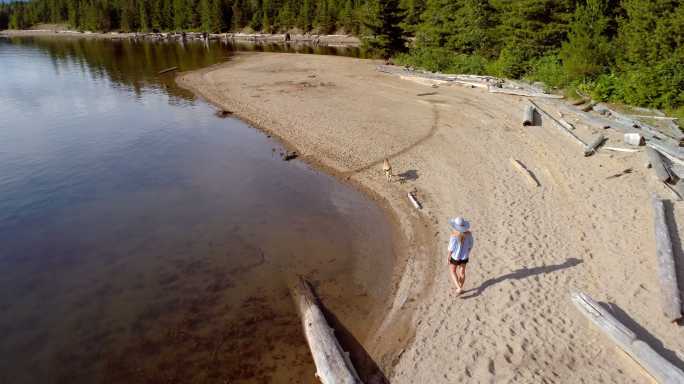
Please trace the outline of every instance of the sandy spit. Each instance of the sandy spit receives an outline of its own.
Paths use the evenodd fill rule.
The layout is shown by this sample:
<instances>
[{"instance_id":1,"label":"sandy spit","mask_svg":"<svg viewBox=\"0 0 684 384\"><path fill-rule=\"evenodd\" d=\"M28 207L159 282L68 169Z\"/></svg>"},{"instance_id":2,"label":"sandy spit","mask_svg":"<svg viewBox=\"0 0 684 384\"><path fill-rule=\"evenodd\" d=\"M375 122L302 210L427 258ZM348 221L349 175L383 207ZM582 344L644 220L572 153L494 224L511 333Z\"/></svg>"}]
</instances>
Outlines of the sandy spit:
<instances>
[{"instance_id":1,"label":"sandy spit","mask_svg":"<svg viewBox=\"0 0 684 384\"><path fill-rule=\"evenodd\" d=\"M513 382L530 383L649 383L652 379L577 312L567 296L570 289L580 289L606 305L645 341L679 367L684 367L684 332L661 315L650 199L651 191L671 198L670 192L654 180L650 170L644 168L645 155L603 151L585 159L582 149L552 126L522 127L520 122L526 98L455 86L434 88L375 71L375 61L327 56L259 53L238 55L230 62L177 76L178 83L277 137L304 155L305 159L370 192L394 214L405 242L394 298L383 321L373 325L374 333L362 342L393 383ZM469 267L465 295L455 297L446 269L447 218L461 214L471 220L476 242ZM381 172L382 159L388 156L398 181L386 183ZM513 157L531 170L541 186L535 186L510 163ZM679 227L679 238L684 238L684 206L673 203L673 215ZM425 209L418 211L408 202L407 193L415 190ZM579 124L576 133L587 141L595 132ZM539 101L551 114L558 114L555 102ZM607 132L612 146L620 135ZM676 239L677 251L681 256L680 240Z\"/></svg>"}]
</instances>

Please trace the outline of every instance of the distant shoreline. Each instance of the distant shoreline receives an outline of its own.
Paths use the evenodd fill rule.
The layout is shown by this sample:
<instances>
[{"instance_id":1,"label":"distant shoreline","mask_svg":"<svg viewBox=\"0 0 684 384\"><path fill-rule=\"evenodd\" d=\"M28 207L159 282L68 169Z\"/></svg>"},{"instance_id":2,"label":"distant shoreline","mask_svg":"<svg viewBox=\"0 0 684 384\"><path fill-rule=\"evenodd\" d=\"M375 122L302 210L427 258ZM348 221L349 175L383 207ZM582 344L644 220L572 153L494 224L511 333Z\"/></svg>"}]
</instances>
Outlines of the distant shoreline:
<instances>
[{"instance_id":1,"label":"distant shoreline","mask_svg":"<svg viewBox=\"0 0 684 384\"><path fill-rule=\"evenodd\" d=\"M255 33L251 34L241 33L222 33L218 34L206 34L207 40L220 40L246 43L295 44L305 44L325 46L342 46L355 47L361 44L360 39L354 36L346 35L289 34L289 41L286 34L269 34ZM32 29L30 30L8 30L0 31L0 36L13 37L52 36L75 38L120 39L133 40L168 41L183 41L183 33L170 32L154 33L130 32L126 33L112 32L97 32L48 29ZM185 40L204 40L204 34L199 32L185 32Z\"/></svg>"}]
</instances>

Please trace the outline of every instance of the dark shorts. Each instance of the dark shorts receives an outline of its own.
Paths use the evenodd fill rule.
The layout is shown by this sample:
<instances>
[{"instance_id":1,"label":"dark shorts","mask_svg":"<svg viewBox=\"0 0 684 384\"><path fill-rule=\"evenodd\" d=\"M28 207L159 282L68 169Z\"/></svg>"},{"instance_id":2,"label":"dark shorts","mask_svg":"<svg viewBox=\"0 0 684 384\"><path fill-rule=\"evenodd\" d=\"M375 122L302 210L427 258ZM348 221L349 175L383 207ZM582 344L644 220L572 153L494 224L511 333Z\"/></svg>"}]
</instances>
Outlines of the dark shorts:
<instances>
[{"instance_id":1,"label":"dark shorts","mask_svg":"<svg viewBox=\"0 0 684 384\"><path fill-rule=\"evenodd\" d=\"M454 260L453 258L449 258L449 263L457 266L460 265L465 265L468 263L468 259L462 260Z\"/></svg>"}]
</instances>

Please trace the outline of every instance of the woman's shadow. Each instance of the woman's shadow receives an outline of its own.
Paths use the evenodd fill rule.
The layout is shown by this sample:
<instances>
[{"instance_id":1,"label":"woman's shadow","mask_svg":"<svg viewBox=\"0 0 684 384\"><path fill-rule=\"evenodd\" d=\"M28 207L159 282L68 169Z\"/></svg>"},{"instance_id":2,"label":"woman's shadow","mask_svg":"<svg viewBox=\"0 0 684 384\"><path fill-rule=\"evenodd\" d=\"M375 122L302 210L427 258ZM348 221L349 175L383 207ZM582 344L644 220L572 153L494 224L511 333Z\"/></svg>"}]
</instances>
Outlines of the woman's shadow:
<instances>
[{"instance_id":1,"label":"woman's shadow","mask_svg":"<svg viewBox=\"0 0 684 384\"><path fill-rule=\"evenodd\" d=\"M504 275L490 279L484 282L477 288L465 291L463 296L460 298L467 299L479 296L489 287L506 280L519 280L536 275L550 273L573 267L583 262L582 260L575 258L570 258L561 264L529 268L525 267Z\"/></svg>"}]
</instances>

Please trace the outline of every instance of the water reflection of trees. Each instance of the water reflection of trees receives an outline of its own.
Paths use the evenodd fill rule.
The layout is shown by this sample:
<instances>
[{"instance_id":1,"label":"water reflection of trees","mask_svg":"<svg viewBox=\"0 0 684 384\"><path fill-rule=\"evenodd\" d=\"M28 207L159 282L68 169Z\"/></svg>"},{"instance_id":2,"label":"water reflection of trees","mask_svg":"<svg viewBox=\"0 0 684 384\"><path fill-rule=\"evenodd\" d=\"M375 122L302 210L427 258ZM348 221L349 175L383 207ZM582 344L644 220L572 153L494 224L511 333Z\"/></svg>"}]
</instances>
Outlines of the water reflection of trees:
<instances>
[{"instance_id":1,"label":"water reflection of trees","mask_svg":"<svg viewBox=\"0 0 684 384\"><path fill-rule=\"evenodd\" d=\"M78 65L96 78L108 79L116 85L130 90L140 97L144 90L162 90L170 96L172 103L192 101L194 97L191 93L176 86L172 75L159 75L159 71L176 66L181 71L192 70L228 60L233 51L281 52L353 56L357 58L360 54L358 47L335 47L287 44L234 44L223 41L212 41L207 44L200 42L188 42L183 44L175 41L161 42L125 40L62 38L17 38L11 39L16 43L28 42L48 53L57 72L62 65Z\"/></svg>"}]
</instances>

